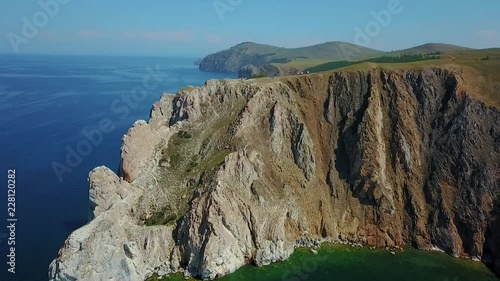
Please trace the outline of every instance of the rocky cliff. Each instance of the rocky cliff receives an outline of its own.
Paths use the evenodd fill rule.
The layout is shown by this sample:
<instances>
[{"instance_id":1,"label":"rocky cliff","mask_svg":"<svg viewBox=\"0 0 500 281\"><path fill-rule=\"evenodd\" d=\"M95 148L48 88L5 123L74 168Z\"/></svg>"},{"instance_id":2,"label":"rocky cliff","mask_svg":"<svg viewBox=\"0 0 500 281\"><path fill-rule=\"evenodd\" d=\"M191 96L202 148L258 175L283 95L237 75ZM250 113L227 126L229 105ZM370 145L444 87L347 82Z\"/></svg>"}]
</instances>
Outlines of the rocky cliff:
<instances>
[{"instance_id":1,"label":"rocky cliff","mask_svg":"<svg viewBox=\"0 0 500 281\"><path fill-rule=\"evenodd\" d=\"M208 81L202 88L189 88L174 95L164 95L153 108L149 122L138 121L123 139L121 178L105 167L96 168L89 175L92 221L69 236L50 266L50 280L143 280L155 273L163 274L180 272L200 278L213 278L227 274L248 263L263 265L287 259L298 245L311 241L347 241L379 246L409 245L422 249L440 249L454 256L480 259L500 273L500 112L497 107L483 103L481 97L487 86L467 70L450 66L400 70L373 69L365 71L336 72L275 79Z\"/></svg>"}]
</instances>

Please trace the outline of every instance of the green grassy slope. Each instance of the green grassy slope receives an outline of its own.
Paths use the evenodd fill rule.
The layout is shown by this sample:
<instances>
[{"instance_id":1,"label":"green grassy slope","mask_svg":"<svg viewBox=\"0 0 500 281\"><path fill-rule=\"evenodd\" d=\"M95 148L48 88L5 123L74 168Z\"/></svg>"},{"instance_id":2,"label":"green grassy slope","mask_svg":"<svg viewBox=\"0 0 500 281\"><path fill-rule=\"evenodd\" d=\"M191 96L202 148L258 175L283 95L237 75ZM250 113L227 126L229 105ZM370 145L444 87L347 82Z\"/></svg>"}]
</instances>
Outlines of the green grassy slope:
<instances>
[{"instance_id":1,"label":"green grassy slope","mask_svg":"<svg viewBox=\"0 0 500 281\"><path fill-rule=\"evenodd\" d=\"M469 48L465 47L448 44L436 43L428 43L422 45L402 50L390 52L387 53L387 55L413 54L418 54L439 53L447 53L451 52L467 50Z\"/></svg>"}]
</instances>

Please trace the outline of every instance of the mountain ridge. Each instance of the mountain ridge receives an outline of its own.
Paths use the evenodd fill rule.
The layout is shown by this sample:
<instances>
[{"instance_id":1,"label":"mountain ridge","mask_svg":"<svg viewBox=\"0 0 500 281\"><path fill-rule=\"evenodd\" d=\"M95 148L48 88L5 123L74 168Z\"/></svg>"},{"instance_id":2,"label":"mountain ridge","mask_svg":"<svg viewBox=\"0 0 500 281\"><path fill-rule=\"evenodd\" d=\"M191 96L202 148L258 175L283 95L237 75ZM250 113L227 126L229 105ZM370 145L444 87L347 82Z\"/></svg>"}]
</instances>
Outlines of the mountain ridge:
<instances>
[{"instance_id":1,"label":"mountain ridge","mask_svg":"<svg viewBox=\"0 0 500 281\"><path fill-rule=\"evenodd\" d=\"M367 56L376 56L382 52L348 43L335 41L324 43L306 47L292 48L277 47L271 45L248 42L241 43L230 48L207 56L200 62L200 70L206 71L225 72L232 72L237 73L243 67L249 65L260 67L271 63L294 58L323 59L336 59L340 60L347 59L359 58Z\"/></svg>"},{"instance_id":2,"label":"mountain ridge","mask_svg":"<svg viewBox=\"0 0 500 281\"><path fill-rule=\"evenodd\" d=\"M250 77L262 73L268 76L281 76L293 74L303 71L307 68L300 65L287 66L287 63L296 60L301 60L305 63L311 64L309 67L321 64L321 62L342 61L356 61L383 56L396 56L402 54L415 54L440 53L461 50L465 50L465 47L439 43L429 43L402 50L387 52L368 48L350 43L338 41L331 41L323 43L309 46L294 48L290 48L278 47L266 44L260 44L252 42L243 42L228 49L224 50L208 55L200 61L199 69L203 71L218 72L227 72L238 73L240 77Z\"/></svg>"}]
</instances>

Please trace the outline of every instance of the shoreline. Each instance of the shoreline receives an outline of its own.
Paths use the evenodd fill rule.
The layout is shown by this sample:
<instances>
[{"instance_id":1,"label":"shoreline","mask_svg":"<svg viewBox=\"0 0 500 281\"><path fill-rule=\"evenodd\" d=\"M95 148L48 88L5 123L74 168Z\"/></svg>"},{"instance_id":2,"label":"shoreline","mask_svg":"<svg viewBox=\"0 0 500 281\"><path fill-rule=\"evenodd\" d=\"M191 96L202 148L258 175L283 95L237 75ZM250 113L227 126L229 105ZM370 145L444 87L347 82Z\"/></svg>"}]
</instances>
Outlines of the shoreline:
<instances>
[{"instance_id":1,"label":"shoreline","mask_svg":"<svg viewBox=\"0 0 500 281\"><path fill-rule=\"evenodd\" d=\"M431 255L435 258L441 258L453 264L459 264L491 273L492 281L498 281L500 278L495 278L494 274L483 262L465 258L456 258L448 254L441 250L424 250L411 247L376 247L349 242L345 241L344 243L334 242L323 242L318 245L304 246L297 246L291 256L285 260L267 265L259 266L249 263L232 273L213 280L231 280L242 271L246 270L255 271L261 271L266 272L274 270L282 270L285 274L287 271L287 267L292 267L291 262L300 261L304 264L312 258L318 257L319 260L325 263L329 260L324 257L320 255L328 255L329 258L334 259L335 253L346 254L351 257L370 255L382 255L385 257L390 257L402 255L412 255L416 258L420 255ZM194 281L201 280L180 272L162 276L152 276L145 281L172 281L185 280Z\"/></svg>"}]
</instances>

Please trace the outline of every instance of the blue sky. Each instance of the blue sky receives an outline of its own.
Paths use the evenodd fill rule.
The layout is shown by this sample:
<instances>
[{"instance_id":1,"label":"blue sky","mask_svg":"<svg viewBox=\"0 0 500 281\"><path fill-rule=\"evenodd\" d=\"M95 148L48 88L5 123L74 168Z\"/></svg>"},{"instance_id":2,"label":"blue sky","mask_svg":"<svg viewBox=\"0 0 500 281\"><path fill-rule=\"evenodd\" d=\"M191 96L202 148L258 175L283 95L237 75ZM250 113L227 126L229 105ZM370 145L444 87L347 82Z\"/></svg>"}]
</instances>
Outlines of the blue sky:
<instances>
[{"instance_id":1,"label":"blue sky","mask_svg":"<svg viewBox=\"0 0 500 281\"><path fill-rule=\"evenodd\" d=\"M117 0L36 0L4 1L0 5L0 53L21 53L124 55L181 56L202 56L208 53L223 49L244 41L250 41L286 47L296 47L331 41L345 41L383 50L395 50L430 42L441 42L477 48L500 47L500 0L467 1L463 0L361 0L342 1L324 0L311 1L287 0L151 0L147 1ZM39 3L51 3L49 11L55 11L50 16ZM35 32L25 26L32 24L36 28ZM357 34L363 31L364 37Z\"/></svg>"}]
</instances>

